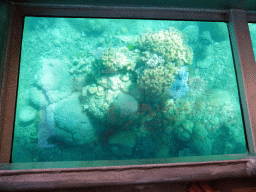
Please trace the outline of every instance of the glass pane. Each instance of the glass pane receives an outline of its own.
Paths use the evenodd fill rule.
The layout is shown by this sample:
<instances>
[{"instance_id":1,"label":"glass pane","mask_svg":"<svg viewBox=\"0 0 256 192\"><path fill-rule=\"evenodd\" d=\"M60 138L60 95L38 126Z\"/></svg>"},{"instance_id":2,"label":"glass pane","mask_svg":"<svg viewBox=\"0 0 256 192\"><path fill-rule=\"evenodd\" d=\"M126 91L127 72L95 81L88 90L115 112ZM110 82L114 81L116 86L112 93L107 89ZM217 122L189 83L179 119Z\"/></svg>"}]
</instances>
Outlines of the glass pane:
<instances>
[{"instance_id":1,"label":"glass pane","mask_svg":"<svg viewBox=\"0 0 256 192\"><path fill-rule=\"evenodd\" d=\"M23 36L19 80L12 158L12 162L80 161L97 160L118 160L164 158L242 153L247 152L235 73L227 27L226 23L182 21L112 19L52 18L26 17Z\"/></svg>"},{"instance_id":2,"label":"glass pane","mask_svg":"<svg viewBox=\"0 0 256 192\"><path fill-rule=\"evenodd\" d=\"M255 23L250 23L248 24L249 28L251 37L254 53L254 57L255 56L256 48L256 27Z\"/></svg>"}]
</instances>

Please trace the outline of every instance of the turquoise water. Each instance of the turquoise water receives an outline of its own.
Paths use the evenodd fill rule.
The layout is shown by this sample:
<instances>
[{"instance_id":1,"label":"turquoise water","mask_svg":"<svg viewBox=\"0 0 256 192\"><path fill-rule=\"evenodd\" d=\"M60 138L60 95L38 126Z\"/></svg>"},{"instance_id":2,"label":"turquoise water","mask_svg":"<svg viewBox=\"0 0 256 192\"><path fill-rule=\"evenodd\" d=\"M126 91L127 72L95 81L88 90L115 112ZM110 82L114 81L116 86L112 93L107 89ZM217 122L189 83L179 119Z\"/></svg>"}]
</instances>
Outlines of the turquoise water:
<instances>
[{"instance_id":1,"label":"turquoise water","mask_svg":"<svg viewBox=\"0 0 256 192\"><path fill-rule=\"evenodd\" d=\"M26 17L23 35L17 104L12 155L12 162L82 161L93 160L117 160L163 158L243 153L247 152L235 73L227 27L226 23L173 21L106 19L55 18Z\"/></svg>"}]
</instances>

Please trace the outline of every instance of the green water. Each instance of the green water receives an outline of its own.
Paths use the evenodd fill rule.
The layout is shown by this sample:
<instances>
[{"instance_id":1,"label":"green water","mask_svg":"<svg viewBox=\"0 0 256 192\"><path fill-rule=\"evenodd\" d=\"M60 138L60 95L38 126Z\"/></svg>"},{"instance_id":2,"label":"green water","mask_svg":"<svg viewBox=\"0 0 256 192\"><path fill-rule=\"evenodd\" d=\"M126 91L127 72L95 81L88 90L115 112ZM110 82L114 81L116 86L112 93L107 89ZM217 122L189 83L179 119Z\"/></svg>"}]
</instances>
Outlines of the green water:
<instances>
[{"instance_id":1,"label":"green water","mask_svg":"<svg viewBox=\"0 0 256 192\"><path fill-rule=\"evenodd\" d=\"M52 18L26 17L22 42L19 82L12 155L12 163L28 162L118 160L164 158L245 153L247 152L236 78L227 27L226 23L173 21L108 19Z\"/></svg>"}]
</instances>

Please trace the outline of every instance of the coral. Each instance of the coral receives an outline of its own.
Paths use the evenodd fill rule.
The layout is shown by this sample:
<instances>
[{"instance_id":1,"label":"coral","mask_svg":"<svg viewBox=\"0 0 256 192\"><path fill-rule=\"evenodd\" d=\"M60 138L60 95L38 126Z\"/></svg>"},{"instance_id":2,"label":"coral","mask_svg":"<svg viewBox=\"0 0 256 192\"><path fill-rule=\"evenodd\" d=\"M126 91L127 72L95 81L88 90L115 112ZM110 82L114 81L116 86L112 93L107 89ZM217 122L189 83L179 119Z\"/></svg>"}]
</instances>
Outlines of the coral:
<instances>
[{"instance_id":1,"label":"coral","mask_svg":"<svg viewBox=\"0 0 256 192\"><path fill-rule=\"evenodd\" d=\"M138 79L138 83L140 87L148 92L154 93L154 94L158 95L164 92L171 86L174 81L174 76L170 69L169 71L168 68L163 66L159 66L157 67L152 69L148 68L143 71L141 75Z\"/></svg>"},{"instance_id":2,"label":"coral","mask_svg":"<svg viewBox=\"0 0 256 192\"><path fill-rule=\"evenodd\" d=\"M163 59L167 62L174 62L177 66L181 66L185 64L191 64L193 57L193 53L190 47L186 45L185 41L185 37L182 33L177 30L173 28L169 28L169 29L165 31L161 30L157 32L151 33L153 32L148 32L144 34L141 35L138 39L138 46L141 51L148 51L156 54L159 56L163 57Z\"/></svg>"},{"instance_id":3,"label":"coral","mask_svg":"<svg viewBox=\"0 0 256 192\"><path fill-rule=\"evenodd\" d=\"M100 60L102 57L103 52L107 49L103 47L98 47L97 49L92 51L91 53L94 57L96 60Z\"/></svg>"},{"instance_id":4,"label":"coral","mask_svg":"<svg viewBox=\"0 0 256 192\"><path fill-rule=\"evenodd\" d=\"M173 121L175 115L176 109L174 102L174 100L172 99L167 99L169 100L165 101L163 107L164 105L163 112L164 117L168 119Z\"/></svg>"},{"instance_id":5,"label":"coral","mask_svg":"<svg viewBox=\"0 0 256 192\"><path fill-rule=\"evenodd\" d=\"M199 76L195 76L191 78L190 78L189 82L189 86L191 91L190 90L190 95L194 98L196 98L204 94L205 92L208 88L208 81L205 80Z\"/></svg>"},{"instance_id":6,"label":"coral","mask_svg":"<svg viewBox=\"0 0 256 192\"><path fill-rule=\"evenodd\" d=\"M134 71L134 70L136 66L136 61L138 56L138 52L136 50L132 51L129 51L129 49L125 47L123 47L119 49L113 48L106 49L102 54L102 57L103 65L105 68L109 68L115 71L121 70L123 70L121 69Z\"/></svg>"},{"instance_id":7,"label":"coral","mask_svg":"<svg viewBox=\"0 0 256 192\"><path fill-rule=\"evenodd\" d=\"M188 85L188 81L189 73L187 72L185 67L182 67L178 72L178 73L175 77L175 81L172 85L169 90L172 97L176 99L181 97L185 95L188 91L189 89Z\"/></svg>"},{"instance_id":8,"label":"coral","mask_svg":"<svg viewBox=\"0 0 256 192\"><path fill-rule=\"evenodd\" d=\"M204 126L203 126L199 123L198 123L194 125L193 130L192 138L191 143L190 145L194 147L192 148L198 153L196 154L203 155L211 155L212 151L212 143L208 136L209 135L207 131Z\"/></svg>"},{"instance_id":9,"label":"coral","mask_svg":"<svg viewBox=\"0 0 256 192\"><path fill-rule=\"evenodd\" d=\"M178 122L172 126L175 128L173 129L174 133L179 140L184 141L188 141L191 137L193 130L194 125L192 121L188 120L183 120L185 121Z\"/></svg>"},{"instance_id":10,"label":"coral","mask_svg":"<svg viewBox=\"0 0 256 192\"><path fill-rule=\"evenodd\" d=\"M146 62L146 65L151 68L154 68L160 65L163 65L165 61L166 60L162 59L162 57L155 54Z\"/></svg>"},{"instance_id":11,"label":"coral","mask_svg":"<svg viewBox=\"0 0 256 192\"><path fill-rule=\"evenodd\" d=\"M71 62L68 62L69 68L69 72L72 74L76 74L91 73L93 71L92 67L92 63L96 61L95 60L94 57L81 57L77 58L73 58L75 59Z\"/></svg>"},{"instance_id":12,"label":"coral","mask_svg":"<svg viewBox=\"0 0 256 192\"><path fill-rule=\"evenodd\" d=\"M124 75L123 75L101 76L101 77L97 79L97 84L93 84L85 86L82 90L82 94L84 102L84 110L88 111L91 114L95 117L101 120L105 120L111 105L115 100L120 93L123 92L128 92L129 88L132 84L128 73Z\"/></svg>"},{"instance_id":13,"label":"coral","mask_svg":"<svg viewBox=\"0 0 256 192\"><path fill-rule=\"evenodd\" d=\"M187 86L188 76L188 72L186 72L185 68L182 68L183 65L192 63L193 55L192 49L186 45L185 41L185 37L182 33L177 30L173 28L169 28L168 30L164 31L160 30L160 31L154 33L150 32L143 34L139 37L137 42L137 46L141 52L141 57L137 65L136 73L138 74L138 78L137 82L142 90L153 93L156 95L161 95L167 90L171 87L171 93L174 98L178 98L186 94L188 90L188 84ZM175 80L177 81L172 88L171 86ZM175 77L178 71L179 69L179 74Z\"/></svg>"}]
</instances>

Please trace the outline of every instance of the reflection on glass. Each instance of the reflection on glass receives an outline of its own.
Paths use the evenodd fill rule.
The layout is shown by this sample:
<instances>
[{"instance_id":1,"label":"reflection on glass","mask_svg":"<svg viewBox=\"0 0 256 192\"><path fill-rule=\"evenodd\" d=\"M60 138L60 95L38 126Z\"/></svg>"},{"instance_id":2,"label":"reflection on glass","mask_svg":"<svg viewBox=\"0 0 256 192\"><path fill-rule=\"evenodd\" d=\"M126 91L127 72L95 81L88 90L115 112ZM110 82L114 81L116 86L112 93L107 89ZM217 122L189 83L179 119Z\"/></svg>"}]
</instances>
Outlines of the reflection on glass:
<instances>
[{"instance_id":1,"label":"reflection on glass","mask_svg":"<svg viewBox=\"0 0 256 192\"><path fill-rule=\"evenodd\" d=\"M118 160L199 156L239 153L247 153L236 80L227 28L226 23L170 21L95 19L83 19L26 17L23 36L17 104L12 158L12 162L74 161L101 160Z\"/></svg>"}]
</instances>

